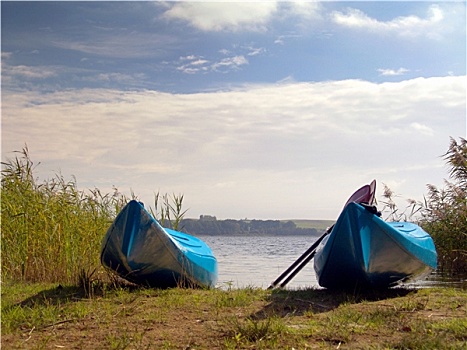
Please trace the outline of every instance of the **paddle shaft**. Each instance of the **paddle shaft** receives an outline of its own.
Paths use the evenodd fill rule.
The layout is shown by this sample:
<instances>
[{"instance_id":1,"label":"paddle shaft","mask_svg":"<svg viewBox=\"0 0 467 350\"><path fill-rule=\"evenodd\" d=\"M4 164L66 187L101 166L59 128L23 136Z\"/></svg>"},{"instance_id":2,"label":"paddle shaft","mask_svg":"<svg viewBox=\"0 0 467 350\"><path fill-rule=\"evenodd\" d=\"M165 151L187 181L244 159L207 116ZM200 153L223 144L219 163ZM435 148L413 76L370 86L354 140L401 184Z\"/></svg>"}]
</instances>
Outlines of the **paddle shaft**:
<instances>
[{"instance_id":1,"label":"paddle shaft","mask_svg":"<svg viewBox=\"0 0 467 350\"><path fill-rule=\"evenodd\" d=\"M302 270L313 258L316 252L315 248L296 268L296 269L292 271L288 277L279 285L279 288L283 288L294 278L296 274ZM317 242L318 244L323 240L325 236L329 234L329 232L326 232Z\"/></svg>"},{"instance_id":2,"label":"paddle shaft","mask_svg":"<svg viewBox=\"0 0 467 350\"><path fill-rule=\"evenodd\" d=\"M275 287L285 278L286 278L286 285L298 272L300 270L311 260L310 255L314 257L314 252L323 239L330 233L334 225L330 226L324 234L320 237L288 268L267 288L271 289ZM293 271L299 264L301 269ZM302 261L307 261L302 267ZM284 282L281 283L280 287L283 287ZM291 277L287 277L287 276L292 273Z\"/></svg>"}]
</instances>

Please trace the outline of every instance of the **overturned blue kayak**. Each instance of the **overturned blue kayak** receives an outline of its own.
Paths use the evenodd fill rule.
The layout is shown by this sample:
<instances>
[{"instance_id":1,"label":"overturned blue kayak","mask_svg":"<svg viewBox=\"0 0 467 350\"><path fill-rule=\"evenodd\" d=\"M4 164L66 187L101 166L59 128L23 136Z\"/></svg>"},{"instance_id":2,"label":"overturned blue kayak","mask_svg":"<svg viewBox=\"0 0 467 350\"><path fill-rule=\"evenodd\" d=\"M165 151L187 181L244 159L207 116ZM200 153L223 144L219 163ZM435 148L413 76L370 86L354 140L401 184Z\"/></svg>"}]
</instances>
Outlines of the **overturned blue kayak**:
<instances>
[{"instance_id":1,"label":"overturned blue kayak","mask_svg":"<svg viewBox=\"0 0 467 350\"><path fill-rule=\"evenodd\" d=\"M437 255L434 243L429 234L416 224L407 222L386 222L379 217L374 210L357 203L349 203L343 210L331 232L322 242L318 248L314 260L314 267L319 285L328 288L349 289L368 286L375 287L389 287L401 282L421 278L437 267Z\"/></svg>"},{"instance_id":2,"label":"overturned blue kayak","mask_svg":"<svg viewBox=\"0 0 467 350\"><path fill-rule=\"evenodd\" d=\"M132 200L120 212L108 230L102 243L101 262L105 267L111 269L121 277L131 282L151 287L166 288L181 286L198 287L214 287L217 281L218 275L217 261L208 245L203 241L193 236L187 234L162 227L148 212L140 202Z\"/></svg>"}]
</instances>

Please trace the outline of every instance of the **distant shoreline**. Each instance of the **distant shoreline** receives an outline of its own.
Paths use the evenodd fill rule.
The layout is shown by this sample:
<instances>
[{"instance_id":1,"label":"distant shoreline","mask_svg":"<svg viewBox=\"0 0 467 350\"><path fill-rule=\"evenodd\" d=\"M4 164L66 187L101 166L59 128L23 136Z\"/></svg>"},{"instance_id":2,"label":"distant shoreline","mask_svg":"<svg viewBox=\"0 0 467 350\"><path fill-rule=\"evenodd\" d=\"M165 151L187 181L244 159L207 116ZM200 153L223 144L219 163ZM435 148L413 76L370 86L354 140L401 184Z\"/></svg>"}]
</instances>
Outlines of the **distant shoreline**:
<instances>
[{"instance_id":1,"label":"distant shoreline","mask_svg":"<svg viewBox=\"0 0 467 350\"><path fill-rule=\"evenodd\" d=\"M215 216L205 215L201 215L199 219L183 219L180 223L178 229L184 232L195 235L258 235L281 236L286 235L317 236L322 234L329 227L335 222L328 220L308 220L304 219L278 220L266 220L246 219L238 220L232 219L218 220Z\"/></svg>"}]
</instances>

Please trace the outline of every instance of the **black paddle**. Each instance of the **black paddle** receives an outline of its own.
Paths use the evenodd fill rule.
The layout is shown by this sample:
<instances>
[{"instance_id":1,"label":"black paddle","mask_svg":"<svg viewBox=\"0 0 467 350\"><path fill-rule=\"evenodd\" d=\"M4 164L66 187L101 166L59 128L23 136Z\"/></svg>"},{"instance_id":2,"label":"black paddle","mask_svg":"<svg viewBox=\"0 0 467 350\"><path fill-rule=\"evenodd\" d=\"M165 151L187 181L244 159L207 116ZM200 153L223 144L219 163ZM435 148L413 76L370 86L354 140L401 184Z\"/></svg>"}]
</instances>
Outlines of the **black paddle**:
<instances>
[{"instance_id":1,"label":"black paddle","mask_svg":"<svg viewBox=\"0 0 467 350\"><path fill-rule=\"evenodd\" d=\"M293 277L306 266L316 253L316 249L325 237L331 232L334 225L333 225L327 229L324 234L320 237L288 268L273 282L271 284L268 288L269 289L275 288L280 282L279 288L284 288ZM348 200L344 206L344 209L350 202L364 203L373 204L375 196L376 181L374 179L370 185L366 185L357 190ZM284 281L280 283L283 279Z\"/></svg>"},{"instance_id":2,"label":"black paddle","mask_svg":"<svg viewBox=\"0 0 467 350\"><path fill-rule=\"evenodd\" d=\"M314 242L312 246L304 253L282 274L267 288L270 289L277 287L277 285L284 277L285 279L278 287L283 289L297 273L302 270L304 266L306 266L309 262L314 256L316 252L316 249L325 237L331 232L334 225L330 226L322 236L318 238L318 240Z\"/></svg>"}]
</instances>

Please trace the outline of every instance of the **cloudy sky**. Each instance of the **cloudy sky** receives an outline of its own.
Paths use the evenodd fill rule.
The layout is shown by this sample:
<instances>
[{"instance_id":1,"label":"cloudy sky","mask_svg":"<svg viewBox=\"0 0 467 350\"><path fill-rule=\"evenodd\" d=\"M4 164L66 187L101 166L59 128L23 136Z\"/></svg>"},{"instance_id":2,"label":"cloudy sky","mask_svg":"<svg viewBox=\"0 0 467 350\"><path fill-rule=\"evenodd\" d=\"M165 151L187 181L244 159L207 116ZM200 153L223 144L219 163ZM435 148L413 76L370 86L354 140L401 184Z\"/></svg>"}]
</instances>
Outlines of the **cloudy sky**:
<instances>
[{"instance_id":1,"label":"cloudy sky","mask_svg":"<svg viewBox=\"0 0 467 350\"><path fill-rule=\"evenodd\" d=\"M27 144L33 161L41 163L35 173L44 180L59 172L69 179L74 175L81 189L98 187L104 193L115 187L128 194L132 191L146 204L152 203L154 192L184 194L188 218L206 214L224 218L291 219L335 219L349 196L360 186L376 178L380 197L384 183L403 198L422 199L428 183L441 186L448 173L442 158L451 138L466 137L466 1L446 2L245 2L1 2L2 96L2 161L13 156Z\"/></svg>"}]
</instances>

